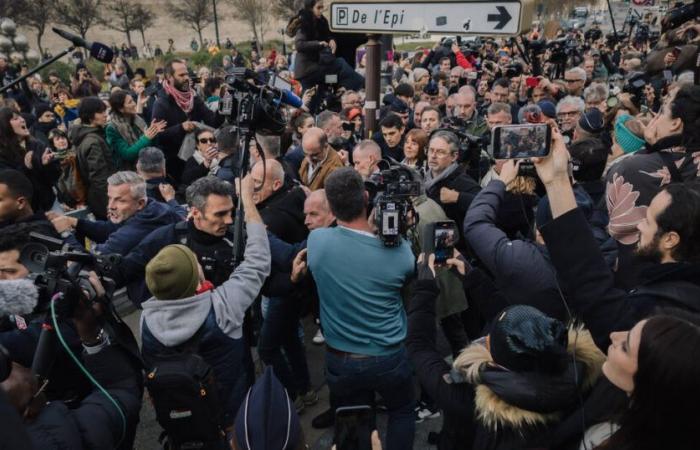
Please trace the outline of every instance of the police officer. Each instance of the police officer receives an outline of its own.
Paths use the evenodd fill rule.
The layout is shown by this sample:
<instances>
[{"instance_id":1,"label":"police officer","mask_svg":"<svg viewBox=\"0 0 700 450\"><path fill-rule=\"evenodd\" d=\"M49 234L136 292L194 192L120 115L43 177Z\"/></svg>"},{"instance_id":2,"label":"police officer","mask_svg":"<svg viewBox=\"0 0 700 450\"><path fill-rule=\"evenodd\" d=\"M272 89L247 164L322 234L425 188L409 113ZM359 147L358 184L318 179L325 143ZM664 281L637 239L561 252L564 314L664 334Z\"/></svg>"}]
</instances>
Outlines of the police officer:
<instances>
[{"instance_id":1,"label":"police officer","mask_svg":"<svg viewBox=\"0 0 700 450\"><path fill-rule=\"evenodd\" d=\"M233 225L234 192L231 184L212 176L208 176L197 180L189 186L186 192L187 202L190 208L190 217L189 221L164 226L155 230L144 239L142 243L133 250L124 258L114 274L118 285L144 278L146 264L164 247L171 244L184 244L193 251L202 267L205 278L217 287L227 280L233 269ZM131 299L138 304L148 298Z\"/></svg>"}]
</instances>

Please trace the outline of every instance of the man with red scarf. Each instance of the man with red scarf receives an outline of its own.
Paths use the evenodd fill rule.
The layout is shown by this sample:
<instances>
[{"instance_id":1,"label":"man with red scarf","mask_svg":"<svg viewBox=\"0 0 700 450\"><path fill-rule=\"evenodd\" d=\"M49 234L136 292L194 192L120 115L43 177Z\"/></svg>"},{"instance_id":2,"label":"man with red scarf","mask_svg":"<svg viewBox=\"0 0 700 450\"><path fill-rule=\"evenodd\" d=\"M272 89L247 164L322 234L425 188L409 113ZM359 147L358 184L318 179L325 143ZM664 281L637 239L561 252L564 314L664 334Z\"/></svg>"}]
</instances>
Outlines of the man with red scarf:
<instances>
[{"instance_id":1,"label":"man with red scarf","mask_svg":"<svg viewBox=\"0 0 700 450\"><path fill-rule=\"evenodd\" d=\"M164 69L165 80L163 82L163 89L158 93L158 97L154 103L152 119L156 121L165 120L168 126L158 137L156 145L161 148L166 156L166 168L168 175L179 181L184 165L177 155L183 140L188 132L193 132L196 128L195 122L201 122L215 128L219 127L224 121L224 117L208 109L203 100L196 95L191 82L188 69L185 61L178 59L173 59Z\"/></svg>"}]
</instances>

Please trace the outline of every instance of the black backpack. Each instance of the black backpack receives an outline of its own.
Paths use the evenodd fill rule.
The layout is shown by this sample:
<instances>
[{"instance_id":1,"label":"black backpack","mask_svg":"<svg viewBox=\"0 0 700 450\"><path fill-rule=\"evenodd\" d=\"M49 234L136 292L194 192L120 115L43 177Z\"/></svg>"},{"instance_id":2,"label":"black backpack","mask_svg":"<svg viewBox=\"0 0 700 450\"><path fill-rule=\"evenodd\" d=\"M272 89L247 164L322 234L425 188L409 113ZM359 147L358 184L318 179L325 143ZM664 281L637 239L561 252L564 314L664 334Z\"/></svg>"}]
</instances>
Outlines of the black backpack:
<instances>
[{"instance_id":1,"label":"black backpack","mask_svg":"<svg viewBox=\"0 0 700 450\"><path fill-rule=\"evenodd\" d=\"M149 368L145 384L156 412L157 421L164 430L160 437L164 449L175 450L197 449L206 450L215 450L229 448L225 441L225 433L222 426L222 410L212 368L202 357L195 353L199 343L200 329L195 336L186 343L150 358L147 362Z\"/></svg>"}]
</instances>

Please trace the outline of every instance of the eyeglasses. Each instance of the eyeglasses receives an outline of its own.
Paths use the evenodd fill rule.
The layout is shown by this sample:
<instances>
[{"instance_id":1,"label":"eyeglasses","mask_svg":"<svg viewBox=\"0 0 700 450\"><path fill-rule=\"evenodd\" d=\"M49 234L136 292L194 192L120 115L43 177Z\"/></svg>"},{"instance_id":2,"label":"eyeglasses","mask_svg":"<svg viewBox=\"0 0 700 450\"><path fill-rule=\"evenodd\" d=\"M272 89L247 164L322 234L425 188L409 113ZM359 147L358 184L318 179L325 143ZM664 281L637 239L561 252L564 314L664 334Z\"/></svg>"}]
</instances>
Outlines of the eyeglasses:
<instances>
[{"instance_id":1,"label":"eyeglasses","mask_svg":"<svg viewBox=\"0 0 700 450\"><path fill-rule=\"evenodd\" d=\"M582 81L584 80L574 79L565 79L564 81L567 83L573 83Z\"/></svg>"},{"instance_id":2,"label":"eyeglasses","mask_svg":"<svg viewBox=\"0 0 700 450\"><path fill-rule=\"evenodd\" d=\"M433 154L439 157L446 157L451 155L451 151L449 150L443 149L429 148L428 152L429 154Z\"/></svg>"},{"instance_id":3,"label":"eyeglasses","mask_svg":"<svg viewBox=\"0 0 700 450\"><path fill-rule=\"evenodd\" d=\"M571 111L565 112L567 111L563 111L556 114L560 117L575 116L581 114L577 111Z\"/></svg>"},{"instance_id":4,"label":"eyeglasses","mask_svg":"<svg viewBox=\"0 0 700 450\"><path fill-rule=\"evenodd\" d=\"M198 139L198 142L202 144L211 143L213 144L217 142L216 138L212 137L213 138L202 138Z\"/></svg>"}]
</instances>

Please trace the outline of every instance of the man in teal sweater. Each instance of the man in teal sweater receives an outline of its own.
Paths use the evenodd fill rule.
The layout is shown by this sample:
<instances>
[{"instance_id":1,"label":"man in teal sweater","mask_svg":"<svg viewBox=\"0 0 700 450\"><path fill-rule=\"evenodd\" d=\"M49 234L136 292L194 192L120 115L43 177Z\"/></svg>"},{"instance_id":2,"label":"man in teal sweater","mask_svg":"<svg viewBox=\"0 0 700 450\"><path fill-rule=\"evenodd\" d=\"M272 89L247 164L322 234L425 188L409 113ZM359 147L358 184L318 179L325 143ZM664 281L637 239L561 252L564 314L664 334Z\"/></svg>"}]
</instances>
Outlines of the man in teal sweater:
<instances>
[{"instance_id":1,"label":"man in teal sweater","mask_svg":"<svg viewBox=\"0 0 700 450\"><path fill-rule=\"evenodd\" d=\"M372 232L367 220L368 197L361 176L351 168L341 168L331 174L324 185L331 210L337 218L338 227L313 230L308 239L308 266L316 283L320 300L321 320L327 344L326 363L326 375L331 395L339 407L352 405L373 404L375 391L385 400L390 415L386 440L388 450L412 448L415 427L413 410L415 403L412 380L412 373L403 344L407 330L406 314L403 308L400 290L414 272L414 260L408 241L394 248L386 247Z\"/></svg>"}]
</instances>

